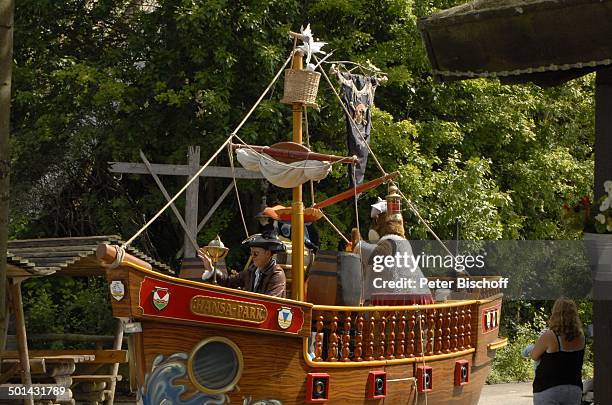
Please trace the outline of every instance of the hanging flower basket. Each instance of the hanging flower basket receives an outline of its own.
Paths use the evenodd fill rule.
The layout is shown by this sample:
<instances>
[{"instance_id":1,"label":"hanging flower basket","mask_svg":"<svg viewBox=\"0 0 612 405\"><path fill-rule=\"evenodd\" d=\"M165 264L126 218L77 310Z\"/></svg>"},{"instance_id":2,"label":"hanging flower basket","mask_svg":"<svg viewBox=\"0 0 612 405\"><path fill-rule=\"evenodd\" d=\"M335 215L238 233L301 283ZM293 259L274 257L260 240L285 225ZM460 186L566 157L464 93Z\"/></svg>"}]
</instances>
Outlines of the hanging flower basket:
<instances>
[{"instance_id":1,"label":"hanging flower basket","mask_svg":"<svg viewBox=\"0 0 612 405\"><path fill-rule=\"evenodd\" d=\"M309 107L317 107L316 98L321 74L320 73L308 70L286 69L285 73L284 94L281 102L285 104L301 103Z\"/></svg>"}]
</instances>

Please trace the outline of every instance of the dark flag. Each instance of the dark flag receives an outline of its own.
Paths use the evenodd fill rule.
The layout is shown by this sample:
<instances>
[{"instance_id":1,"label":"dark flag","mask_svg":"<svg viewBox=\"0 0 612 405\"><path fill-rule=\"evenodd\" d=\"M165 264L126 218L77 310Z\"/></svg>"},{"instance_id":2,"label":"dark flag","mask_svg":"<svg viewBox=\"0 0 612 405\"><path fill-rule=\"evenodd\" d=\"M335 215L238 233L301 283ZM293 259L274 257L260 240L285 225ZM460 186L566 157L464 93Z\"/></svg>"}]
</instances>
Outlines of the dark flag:
<instances>
[{"instance_id":1,"label":"dark flag","mask_svg":"<svg viewBox=\"0 0 612 405\"><path fill-rule=\"evenodd\" d=\"M349 186L353 187L362 183L364 178L369 151L368 146L370 142L370 134L372 126L371 119L371 108L373 104L375 90L379 83L377 78L341 72L337 73L342 86L340 95L348 110L351 115L346 117L347 121L347 136L348 154L357 156L358 160L354 169L355 173L353 182L353 166L349 165L348 171L349 181Z\"/></svg>"}]
</instances>

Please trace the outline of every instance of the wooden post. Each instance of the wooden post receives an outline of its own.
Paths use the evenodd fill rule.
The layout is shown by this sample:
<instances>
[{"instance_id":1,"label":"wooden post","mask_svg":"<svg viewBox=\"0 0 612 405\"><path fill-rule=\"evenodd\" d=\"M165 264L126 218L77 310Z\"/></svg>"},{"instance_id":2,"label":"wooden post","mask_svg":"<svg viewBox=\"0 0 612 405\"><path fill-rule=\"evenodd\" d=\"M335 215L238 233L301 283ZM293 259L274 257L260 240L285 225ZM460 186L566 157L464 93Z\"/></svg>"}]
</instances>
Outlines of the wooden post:
<instances>
[{"instance_id":1,"label":"wooden post","mask_svg":"<svg viewBox=\"0 0 612 405\"><path fill-rule=\"evenodd\" d=\"M304 300L304 206L302 200L302 185L293 188L292 218L291 222L292 260L292 284L291 291L292 299L302 301ZM293 103L292 107L293 129L293 142L302 144L302 109L303 107L301 103ZM302 70L303 57L300 52L295 52L293 57L292 68Z\"/></svg>"},{"instance_id":2,"label":"wooden post","mask_svg":"<svg viewBox=\"0 0 612 405\"><path fill-rule=\"evenodd\" d=\"M212 216L230 192L234 187L233 181L226 188L222 194L212 206L204 217L200 222L197 227L196 238L197 235ZM183 257L183 248L181 248L175 257L178 258Z\"/></svg>"},{"instance_id":3,"label":"wooden post","mask_svg":"<svg viewBox=\"0 0 612 405\"><path fill-rule=\"evenodd\" d=\"M170 206L176 217L183 229L185 234L185 239L184 243L190 242L196 251L200 247L197 244L195 237L197 237L197 231L195 234L192 232L173 202ZM157 175L153 170L150 163L144 154L141 149L140 156L159 188L162 193L168 202L172 199L165 188L163 184ZM188 212L187 206L186 211ZM196 213L197 215L197 208ZM196 197L197 200L197 194Z\"/></svg>"},{"instance_id":4,"label":"wooden post","mask_svg":"<svg viewBox=\"0 0 612 405\"><path fill-rule=\"evenodd\" d=\"M0 1L0 329L4 330L8 320L6 316L7 272L7 247L8 233L9 189L10 160L8 147L9 143L10 121L11 83L12 65L14 0ZM4 349L4 333L0 338L0 347Z\"/></svg>"},{"instance_id":5,"label":"wooden post","mask_svg":"<svg viewBox=\"0 0 612 405\"><path fill-rule=\"evenodd\" d=\"M21 377L22 383L27 387L32 385L27 339L21 292L21 280L12 280L10 286L12 299L11 299L16 322L16 333L21 365ZM24 400L24 404L29 405L33 405L34 403L31 395L29 398Z\"/></svg>"},{"instance_id":6,"label":"wooden post","mask_svg":"<svg viewBox=\"0 0 612 405\"><path fill-rule=\"evenodd\" d=\"M110 396L108 400L108 405L113 405L114 401L116 386L117 379L119 367L119 363L114 363L112 366L111 375L114 377L111 382L109 388L110 392ZM123 323L121 319L117 319L116 329L115 333L115 337L113 347L114 350L121 350L122 346L124 330Z\"/></svg>"},{"instance_id":7,"label":"wooden post","mask_svg":"<svg viewBox=\"0 0 612 405\"><path fill-rule=\"evenodd\" d=\"M189 240L190 236L197 240L198 209L199 177L186 189L186 198L185 219L188 229L188 234L185 235L183 249L185 258L196 258L196 250ZM188 156L189 174L189 178L195 176L200 168L200 146L190 146Z\"/></svg>"},{"instance_id":8,"label":"wooden post","mask_svg":"<svg viewBox=\"0 0 612 405\"><path fill-rule=\"evenodd\" d=\"M109 162L109 172L116 173L149 174L153 175L156 182L162 188L158 175L188 176L192 178L199 169L200 155L200 147L189 146L189 165L172 165L147 163ZM195 253L196 249L193 242L197 240L197 234L219 205L212 208L203 221L197 224L198 212L198 186L199 180L195 180L186 191L185 219L184 223L189 231L185 231L185 237L183 246L177 256L192 259L196 257ZM203 177L239 178L246 179L263 179L262 173L249 171L243 168L217 167L209 166L199 175ZM221 200L228 194L232 187L228 187ZM181 215L177 214L177 218L182 221ZM141 158L146 159L142 151Z\"/></svg>"},{"instance_id":9,"label":"wooden post","mask_svg":"<svg viewBox=\"0 0 612 405\"><path fill-rule=\"evenodd\" d=\"M603 184L604 180L612 180L612 68L597 70L596 78L595 102L596 106L595 129L595 159L594 196L596 202L604 193ZM612 335L612 301L593 299L594 355L594 386L595 404L612 404L612 359L612 348L609 343ZM612 292L612 282L608 282L607 290ZM605 289L605 286L598 286Z\"/></svg>"}]
</instances>

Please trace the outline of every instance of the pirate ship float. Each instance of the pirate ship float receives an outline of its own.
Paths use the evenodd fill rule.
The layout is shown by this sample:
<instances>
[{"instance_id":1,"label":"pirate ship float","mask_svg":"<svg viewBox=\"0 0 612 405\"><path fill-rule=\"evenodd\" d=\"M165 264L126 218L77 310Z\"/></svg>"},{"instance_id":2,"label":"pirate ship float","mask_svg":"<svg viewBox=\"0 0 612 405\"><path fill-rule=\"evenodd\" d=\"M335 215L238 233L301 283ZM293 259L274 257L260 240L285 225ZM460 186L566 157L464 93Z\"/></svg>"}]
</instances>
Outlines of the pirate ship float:
<instances>
[{"instance_id":1,"label":"pirate ship float","mask_svg":"<svg viewBox=\"0 0 612 405\"><path fill-rule=\"evenodd\" d=\"M121 246L100 245L97 255L109 264L107 276L111 291L113 315L122 320L130 333L132 373L142 404L220 404L224 403L265 404L327 403L332 404L386 403L391 404L478 404L481 389L490 371L495 351L507 343L497 335L502 301L499 290L474 290L457 301L450 296L442 302L421 305L382 299L378 305L363 306L363 301L352 302L336 292L344 271L361 278L360 253L320 253L310 265L309 276L305 279L304 252L304 211L301 183L308 181L301 178L293 186L293 203L290 209L292 232L289 299L279 298L163 275L144 262L127 254ZM296 48L274 80L291 60L293 66L286 71L284 102L293 106L293 141L264 148L234 144L234 149L247 150L260 157L264 166L273 156L286 167L296 161L316 162L308 168L320 174L330 162L355 163L355 159L316 154L302 146L302 108L314 105L320 73L303 69L304 59L318 45L308 31L293 36L304 41L304 45ZM331 201L357 195L364 190L389 180L394 174L385 174L379 179L354 187ZM211 257L219 258L224 253L221 244L209 248ZM308 215L326 206L328 200L306 210ZM238 128L219 149L217 154L235 139ZM321 277L327 275L331 286L327 291ZM283 182L289 176L270 169ZM349 270L345 263L355 263L358 269Z\"/></svg>"}]
</instances>

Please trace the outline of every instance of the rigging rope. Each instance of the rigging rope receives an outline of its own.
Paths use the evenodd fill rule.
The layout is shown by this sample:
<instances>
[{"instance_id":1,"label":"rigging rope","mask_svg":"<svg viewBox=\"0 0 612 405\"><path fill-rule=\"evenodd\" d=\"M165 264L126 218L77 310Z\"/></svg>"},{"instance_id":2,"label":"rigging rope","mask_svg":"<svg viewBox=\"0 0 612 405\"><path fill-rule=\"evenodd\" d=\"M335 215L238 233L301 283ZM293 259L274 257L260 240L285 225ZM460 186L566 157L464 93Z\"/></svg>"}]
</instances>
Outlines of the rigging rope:
<instances>
[{"instance_id":1,"label":"rigging rope","mask_svg":"<svg viewBox=\"0 0 612 405\"><path fill-rule=\"evenodd\" d=\"M368 149L380 171L385 175L387 174L374 153L369 144L365 139L364 135L358 127L354 119L349 112L348 109L332 84L324 69L321 66L320 69L332 91L340 103L343 109L349 118L352 124L361 138L361 139ZM409 207L421 222L449 255L454 256L448 249L429 225L421 216L412 202L406 198L398 187L398 192L407 202ZM318 63L317 57L313 55L313 56Z\"/></svg>"},{"instance_id":2,"label":"rigging rope","mask_svg":"<svg viewBox=\"0 0 612 405\"><path fill-rule=\"evenodd\" d=\"M345 112L350 119L352 124L361 138L361 139L367 147L369 152L372 156L376 164L381 172L385 175L387 174L374 153L371 148L369 144L366 140L362 132L358 127L355 121L348 110L348 109L337 92L336 90L322 66L318 69L321 71L331 89ZM313 56L318 63L320 61L314 54Z\"/></svg>"},{"instance_id":3,"label":"rigging rope","mask_svg":"<svg viewBox=\"0 0 612 405\"><path fill-rule=\"evenodd\" d=\"M423 317L421 312L419 310L419 325L420 333L421 351L421 355L423 367L426 367L426 365L424 349L425 348L424 343L423 332L424 334L423 327ZM428 403L427 390L424 391L425 397L425 405L429 404ZM425 381L425 373L424 371L423 378ZM433 346L433 341L432 344Z\"/></svg>"},{"instance_id":4,"label":"rigging rope","mask_svg":"<svg viewBox=\"0 0 612 405\"><path fill-rule=\"evenodd\" d=\"M287 59L283 65L276 74L268 86L261 95L255 103L250 110L236 128L232 131L231 135L236 135L237 133L248 119L250 116L261 102L267 93L271 88L284 70L284 69L291 60L294 52L291 52L290 56Z\"/></svg>"},{"instance_id":5,"label":"rigging rope","mask_svg":"<svg viewBox=\"0 0 612 405\"><path fill-rule=\"evenodd\" d=\"M228 145L228 150L229 158L232 174L232 178L234 186L236 196L242 221L245 232L246 238L250 237L248 230L245 219L244 214L242 207L236 179L234 161L233 152L231 146L232 145Z\"/></svg>"},{"instance_id":6,"label":"rigging rope","mask_svg":"<svg viewBox=\"0 0 612 405\"><path fill-rule=\"evenodd\" d=\"M135 233L128 241L121 245L124 247L128 246L162 214L199 176L210 164L215 157L222 151L232 138L231 134L223 143L219 148L200 169L175 195L172 199L170 199L164 207L157 212L157 214Z\"/></svg>"},{"instance_id":7,"label":"rigging rope","mask_svg":"<svg viewBox=\"0 0 612 405\"><path fill-rule=\"evenodd\" d=\"M346 243L350 243L350 242L342 233L322 211L321 210L322 216L332 227Z\"/></svg>"},{"instance_id":8,"label":"rigging rope","mask_svg":"<svg viewBox=\"0 0 612 405\"><path fill-rule=\"evenodd\" d=\"M230 135L219 148L191 179L189 179L183 188L177 192L173 198L161 209L157 213L157 214L142 227L126 242L122 246L128 246L143 232L173 203L204 170L229 142L232 138L232 136L237 136L237 133L248 119L280 76L284 69L291 60L295 51L294 49L283 65L276 74L270 83L242 120Z\"/></svg>"},{"instance_id":9,"label":"rigging rope","mask_svg":"<svg viewBox=\"0 0 612 405\"><path fill-rule=\"evenodd\" d=\"M308 122L307 107L303 105L304 117L305 126L306 142L306 147L310 150L309 128ZM310 186L311 202L311 206L314 206L315 202L314 185L314 183L311 179L309 182Z\"/></svg>"},{"instance_id":10,"label":"rigging rope","mask_svg":"<svg viewBox=\"0 0 612 405\"><path fill-rule=\"evenodd\" d=\"M407 202L408 206L421 222L428 230L450 256L455 257L446 246L439 238L426 221L422 218L420 214L412 202L403 194L398 187L398 192L405 201Z\"/></svg>"}]
</instances>

